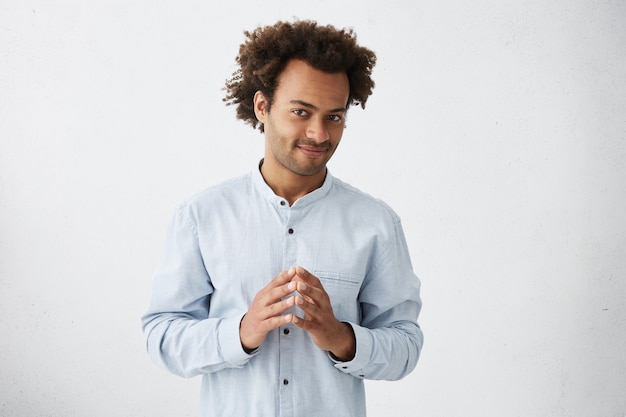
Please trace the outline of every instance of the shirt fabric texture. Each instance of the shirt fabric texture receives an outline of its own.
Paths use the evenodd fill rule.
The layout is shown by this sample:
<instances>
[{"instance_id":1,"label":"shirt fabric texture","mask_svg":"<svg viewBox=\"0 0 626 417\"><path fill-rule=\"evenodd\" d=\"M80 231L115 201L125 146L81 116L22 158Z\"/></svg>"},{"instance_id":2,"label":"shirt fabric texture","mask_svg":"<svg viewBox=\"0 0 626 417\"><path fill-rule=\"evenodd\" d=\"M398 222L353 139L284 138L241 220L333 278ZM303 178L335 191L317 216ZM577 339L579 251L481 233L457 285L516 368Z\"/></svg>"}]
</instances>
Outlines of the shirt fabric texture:
<instances>
[{"instance_id":1,"label":"shirt fabric texture","mask_svg":"<svg viewBox=\"0 0 626 417\"><path fill-rule=\"evenodd\" d=\"M333 177L328 170L323 186L297 200L292 206L273 192L257 169L251 173L209 188L186 201L178 207L169 226L164 253L154 273L152 299L142 321L149 354L154 362L173 373L185 377L202 375L200 407L202 417L233 416L285 417L292 416L366 416L363 379L397 380L411 372L416 365L424 339L416 320L421 309L420 282L413 272L400 219L386 204ZM356 340L356 354L352 361L340 362L314 344L308 333L290 324L271 331L262 345L250 354L243 350L239 336L239 324L256 294L284 269L301 265L320 279L330 298L336 319L351 324ZM300 308L292 307L290 311L303 318Z\"/></svg>"}]
</instances>

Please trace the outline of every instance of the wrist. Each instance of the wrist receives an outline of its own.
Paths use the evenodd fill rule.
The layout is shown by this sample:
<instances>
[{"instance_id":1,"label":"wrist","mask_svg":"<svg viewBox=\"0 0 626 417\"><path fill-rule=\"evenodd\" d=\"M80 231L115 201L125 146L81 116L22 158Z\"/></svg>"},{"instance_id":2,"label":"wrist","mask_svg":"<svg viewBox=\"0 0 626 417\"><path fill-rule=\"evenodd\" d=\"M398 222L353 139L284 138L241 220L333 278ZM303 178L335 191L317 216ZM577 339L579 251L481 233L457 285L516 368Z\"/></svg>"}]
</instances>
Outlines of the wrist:
<instances>
[{"instance_id":1,"label":"wrist","mask_svg":"<svg viewBox=\"0 0 626 417\"><path fill-rule=\"evenodd\" d=\"M239 328L239 337L242 348L247 354L251 354L252 353L258 349L260 345L258 346L252 347L252 346L249 340L244 341L244 334L245 332L243 328L244 319L246 318L246 314L244 314L240 321Z\"/></svg>"},{"instance_id":2,"label":"wrist","mask_svg":"<svg viewBox=\"0 0 626 417\"><path fill-rule=\"evenodd\" d=\"M348 362L355 358L356 350L356 339L351 324L344 322L340 322L341 328L340 326L339 337L337 337L337 345L330 350L329 352L332 358L341 362Z\"/></svg>"}]
</instances>

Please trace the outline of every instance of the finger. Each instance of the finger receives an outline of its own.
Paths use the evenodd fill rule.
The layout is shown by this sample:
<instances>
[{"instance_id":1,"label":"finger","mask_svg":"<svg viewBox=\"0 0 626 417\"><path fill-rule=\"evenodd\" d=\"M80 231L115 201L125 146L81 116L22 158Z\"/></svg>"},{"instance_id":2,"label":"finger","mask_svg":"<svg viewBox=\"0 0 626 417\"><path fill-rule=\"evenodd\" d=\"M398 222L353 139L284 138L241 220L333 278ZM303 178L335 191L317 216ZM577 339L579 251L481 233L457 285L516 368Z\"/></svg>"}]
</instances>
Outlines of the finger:
<instances>
[{"instance_id":1,"label":"finger","mask_svg":"<svg viewBox=\"0 0 626 417\"><path fill-rule=\"evenodd\" d=\"M306 282L313 283L311 284L316 284L320 282L315 275L312 274L307 270L301 266L298 266L294 268L295 270L295 274Z\"/></svg>"},{"instance_id":2,"label":"finger","mask_svg":"<svg viewBox=\"0 0 626 417\"><path fill-rule=\"evenodd\" d=\"M295 274L293 271L283 271L265 287L258 294L261 301L266 306L274 303L296 290L296 284L291 280Z\"/></svg>"},{"instance_id":3,"label":"finger","mask_svg":"<svg viewBox=\"0 0 626 417\"><path fill-rule=\"evenodd\" d=\"M249 349L254 349L262 344L266 337L267 333L283 325L285 325L291 322L293 318L293 314L288 314L284 315L279 315L267 318L252 324L252 328L247 324L246 320L249 316L245 315L240 325L240 339L243 346Z\"/></svg>"},{"instance_id":4,"label":"finger","mask_svg":"<svg viewBox=\"0 0 626 417\"><path fill-rule=\"evenodd\" d=\"M292 321L290 322L298 327L303 328L302 326L304 325L305 320L298 316L294 314L292 314L291 320Z\"/></svg>"},{"instance_id":5,"label":"finger","mask_svg":"<svg viewBox=\"0 0 626 417\"><path fill-rule=\"evenodd\" d=\"M304 277L311 275L311 273L303 267L301 266L296 266L295 268L297 276L298 275Z\"/></svg>"},{"instance_id":6,"label":"finger","mask_svg":"<svg viewBox=\"0 0 626 417\"><path fill-rule=\"evenodd\" d=\"M296 270L293 267L286 270L281 271L265 288L273 288L278 287L287 283L291 281L296 274Z\"/></svg>"},{"instance_id":7,"label":"finger","mask_svg":"<svg viewBox=\"0 0 626 417\"><path fill-rule=\"evenodd\" d=\"M290 322L299 328L308 332L314 331L316 327L315 323L309 320L300 317L294 314L293 314Z\"/></svg>"},{"instance_id":8,"label":"finger","mask_svg":"<svg viewBox=\"0 0 626 417\"><path fill-rule=\"evenodd\" d=\"M270 289L270 291L268 294L268 304L274 303L282 299L288 295L297 291L297 283L293 281L290 281L278 287Z\"/></svg>"},{"instance_id":9,"label":"finger","mask_svg":"<svg viewBox=\"0 0 626 417\"><path fill-rule=\"evenodd\" d=\"M265 309L265 313L264 315L266 319L280 315L290 308L294 306L297 302L298 297L293 296L279 301L270 305Z\"/></svg>"},{"instance_id":10,"label":"finger","mask_svg":"<svg viewBox=\"0 0 626 417\"><path fill-rule=\"evenodd\" d=\"M314 302L309 301L301 297L297 297L295 301L296 306L302 310L304 314L306 320L315 321L322 321L325 314L326 308L324 308L322 304Z\"/></svg>"},{"instance_id":11,"label":"finger","mask_svg":"<svg viewBox=\"0 0 626 417\"><path fill-rule=\"evenodd\" d=\"M264 327L268 332L277 328L285 325L293 321L294 314L289 313L291 314L281 315L269 318L264 321Z\"/></svg>"},{"instance_id":12,"label":"finger","mask_svg":"<svg viewBox=\"0 0 626 417\"><path fill-rule=\"evenodd\" d=\"M296 290L308 301L315 304L321 304L329 302L330 299L328 295L321 282L315 277L311 275L309 280L311 281L315 280L315 283L303 281L298 275L294 280L297 283Z\"/></svg>"},{"instance_id":13,"label":"finger","mask_svg":"<svg viewBox=\"0 0 626 417\"><path fill-rule=\"evenodd\" d=\"M320 290L313 287L301 281L296 281L296 290L303 299L310 303L315 304L316 302L315 298L318 298L315 296L316 292L320 294Z\"/></svg>"}]
</instances>

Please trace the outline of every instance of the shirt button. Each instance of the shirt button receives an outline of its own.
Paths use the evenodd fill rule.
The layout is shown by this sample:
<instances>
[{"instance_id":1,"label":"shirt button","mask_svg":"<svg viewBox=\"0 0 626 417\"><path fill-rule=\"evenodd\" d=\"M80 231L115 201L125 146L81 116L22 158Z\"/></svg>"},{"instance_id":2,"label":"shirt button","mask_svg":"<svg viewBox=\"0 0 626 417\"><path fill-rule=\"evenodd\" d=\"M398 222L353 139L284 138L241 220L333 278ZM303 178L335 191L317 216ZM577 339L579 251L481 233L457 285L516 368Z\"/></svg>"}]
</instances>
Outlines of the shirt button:
<instances>
[{"instance_id":1,"label":"shirt button","mask_svg":"<svg viewBox=\"0 0 626 417\"><path fill-rule=\"evenodd\" d=\"M288 329L284 329L283 332L286 336L287 335L290 333L290 330Z\"/></svg>"},{"instance_id":2,"label":"shirt button","mask_svg":"<svg viewBox=\"0 0 626 417\"><path fill-rule=\"evenodd\" d=\"M287 205L286 204L286 203L283 199L281 202L280 200L280 205L283 206Z\"/></svg>"},{"instance_id":3,"label":"shirt button","mask_svg":"<svg viewBox=\"0 0 626 417\"><path fill-rule=\"evenodd\" d=\"M284 385L288 385L289 383L290 382L286 379L284 379L283 382Z\"/></svg>"},{"instance_id":4,"label":"shirt button","mask_svg":"<svg viewBox=\"0 0 626 417\"><path fill-rule=\"evenodd\" d=\"M288 228L288 233L291 234L295 233L294 232L294 231L291 227L289 230Z\"/></svg>"}]
</instances>

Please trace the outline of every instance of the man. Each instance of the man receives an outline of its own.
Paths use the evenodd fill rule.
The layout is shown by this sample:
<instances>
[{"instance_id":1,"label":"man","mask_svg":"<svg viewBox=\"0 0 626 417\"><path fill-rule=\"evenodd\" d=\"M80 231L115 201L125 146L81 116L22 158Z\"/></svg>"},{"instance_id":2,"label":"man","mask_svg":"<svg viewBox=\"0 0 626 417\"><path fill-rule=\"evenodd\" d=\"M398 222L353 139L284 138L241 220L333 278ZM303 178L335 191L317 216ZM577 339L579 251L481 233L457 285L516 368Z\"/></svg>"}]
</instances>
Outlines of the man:
<instances>
[{"instance_id":1,"label":"man","mask_svg":"<svg viewBox=\"0 0 626 417\"><path fill-rule=\"evenodd\" d=\"M413 272L399 218L388 206L333 177L325 166L341 141L348 106L359 102L363 107L374 86L370 76L376 59L373 52L356 44L354 33L306 21L258 28L247 36L237 59L240 69L226 85L228 103L237 105L237 116L265 134L265 155L254 172L210 188L185 201L177 210L168 233L164 257L155 272L152 302L142 319L149 354L156 363L181 376L203 375L201 404L202 416L365 416L364 379L399 380L414 369L422 346L422 333L416 322L421 306L418 280Z\"/></svg>"}]
</instances>

